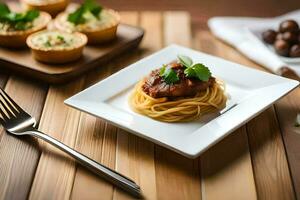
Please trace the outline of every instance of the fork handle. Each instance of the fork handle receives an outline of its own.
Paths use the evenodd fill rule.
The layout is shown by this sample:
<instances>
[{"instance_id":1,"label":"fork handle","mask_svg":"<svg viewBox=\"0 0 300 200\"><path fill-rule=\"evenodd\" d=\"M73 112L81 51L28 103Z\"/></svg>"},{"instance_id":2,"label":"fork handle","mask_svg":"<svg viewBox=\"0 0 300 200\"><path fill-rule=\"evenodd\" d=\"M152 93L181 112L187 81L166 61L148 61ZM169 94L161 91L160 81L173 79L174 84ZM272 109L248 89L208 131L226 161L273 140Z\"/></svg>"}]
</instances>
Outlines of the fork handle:
<instances>
[{"instance_id":1,"label":"fork handle","mask_svg":"<svg viewBox=\"0 0 300 200\"><path fill-rule=\"evenodd\" d=\"M102 177L108 181L128 192L137 197L141 197L140 187L132 180L105 166L93 160L73 149L57 140L48 135L36 130L30 130L32 131L27 131L23 134L28 134L41 139L49 143L65 152L74 158L81 164L87 168L94 173Z\"/></svg>"}]
</instances>

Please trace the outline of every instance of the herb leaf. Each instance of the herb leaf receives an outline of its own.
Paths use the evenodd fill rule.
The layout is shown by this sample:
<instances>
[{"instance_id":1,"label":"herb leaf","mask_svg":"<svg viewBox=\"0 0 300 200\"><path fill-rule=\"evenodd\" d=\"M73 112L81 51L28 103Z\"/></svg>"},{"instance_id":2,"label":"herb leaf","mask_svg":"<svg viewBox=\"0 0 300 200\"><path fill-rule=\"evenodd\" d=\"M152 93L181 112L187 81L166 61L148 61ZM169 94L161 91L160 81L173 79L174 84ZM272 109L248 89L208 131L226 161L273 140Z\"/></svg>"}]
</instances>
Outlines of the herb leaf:
<instances>
[{"instance_id":1,"label":"herb leaf","mask_svg":"<svg viewBox=\"0 0 300 200\"><path fill-rule=\"evenodd\" d=\"M164 64L162 68L160 70L160 76L163 76L166 70L166 65Z\"/></svg>"},{"instance_id":2,"label":"herb leaf","mask_svg":"<svg viewBox=\"0 0 300 200\"><path fill-rule=\"evenodd\" d=\"M30 10L26 12L23 18L23 20L27 22L32 21L36 18L39 17L39 11L37 10Z\"/></svg>"},{"instance_id":3,"label":"herb leaf","mask_svg":"<svg viewBox=\"0 0 300 200\"><path fill-rule=\"evenodd\" d=\"M63 42L65 42L65 40L63 36L59 35L57 35L57 39Z\"/></svg>"},{"instance_id":4,"label":"herb leaf","mask_svg":"<svg viewBox=\"0 0 300 200\"><path fill-rule=\"evenodd\" d=\"M187 77L194 77L199 79L200 80L204 81L208 81L211 75L211 73L209 69L204 65L199 63L197 64L196 64L190 67L186 68L184 72Z\"/></svg>"},{"instance_id":5,"label":"herb leaf","mask_svg":"<svg viewBox=\"0 0 300 200\"><path fill-rule=\"evenodd\" d=\"M0 21L8 23L13 26L14 29L19 30L23 30L29 27L27 22L31 22L32 21L39 16L39 11L35 10L30 10L26 12L22 13L18 13L12 12L10 10L6 4L0 3Z\"/></svg>"},{"instance_id":6,"label":"herb leaf","mask_svg":"<svg viewBox=\"0 0 300 200\"><path fill-rule=\"evenodd\" d=\"M68 21L76 25L79 24L83 23L85 22L85 18L84 20L83 15L85 11L84 7L82 7L78 8L75 12L69 14L68 17Z\"/></svg>"},{"instance_id":7,"label":"herb leaf","mask_svg":"<svg viewBox=\"0 0 300 200\"><path fill-rule=\"evenodd\" d=\"M160 71L160 75L164 80L167 84L171 84L176 82L179 81L179 78L176 72L171 68L167 68L166 65L163 65L163 66Z\"/></svg>"},{"instance_id":8,"label":"herb leaf","mask_svg":"<svg viewBox=\"0 0 300 200\"><path fill-rule=\"evenodd\" d=\"M86 0L84 4L87 10L91 12L94 16L98 18L99 17L99 13L100 13L102 9L103 8L94 1L92 0Z\"/></svg>"},{"instance_id":9,"label":"herb leaf","mask_svg":"<svg viewBox=\"0 0 300 200\"><path fill-rule=\"evenodd\" d=\"M6 4L2 3L0 3L0 17L1 19L3 15L4 16L10 13L11 12L9 8Z\"/></svg>"},{"instance_id":10,"label":"herb leaf","mask_svg":"<svg viewBox=\"0 0 300 200\"><path fill-rule=\"evenodd\" d=\"M85 13L90 13L95 17L98 19L99 19L99 15L103 8L99 5L93 0L85 0L85 2L76 10L68 15L68 21L76 25L80 24L85 23L87 19L86 20Z\"/></svg>"},{"instance_id":11,"label":"herb leaf","mask_svg":"<svg viewBox=\"0 0 300 200\"><path fill-rule=\"evenodd\" d=\"M190 57L182 55L178 55L178 60L179 58L180 63L186 67L190 67L193 63L192 59Z\"/></svg>"}]
</instances>

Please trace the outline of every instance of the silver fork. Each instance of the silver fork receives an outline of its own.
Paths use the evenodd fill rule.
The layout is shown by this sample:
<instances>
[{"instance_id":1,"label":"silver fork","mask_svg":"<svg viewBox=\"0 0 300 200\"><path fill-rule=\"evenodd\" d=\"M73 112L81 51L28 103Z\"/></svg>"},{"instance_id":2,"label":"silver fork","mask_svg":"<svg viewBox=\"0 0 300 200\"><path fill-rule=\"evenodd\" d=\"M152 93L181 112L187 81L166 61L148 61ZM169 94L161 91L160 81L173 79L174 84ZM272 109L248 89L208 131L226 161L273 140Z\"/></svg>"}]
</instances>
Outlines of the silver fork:
<instances>
[{"instance_id":1,"label":"silver fork","mask_svg":"<svg viewBox=\"0 0 300 200\"><path fill-rule=\"evenodd\" d=\"M0 88L0 97L1 95L0 104L1 105L0 112L0 122L6 130L7 132L18 136L27 135L33 136L41 139L49 143L65 152L77 160L81 164L96 174L102 177L115 185L137 197L142 198L140 188L134 181L122 175L117 172L102 165L71 148L48 135L43 133L39 131L35 128L36 124L36 120L31 116L27 113L19 106L9 97L4 90Z\"/></svg>"}]
</instances>

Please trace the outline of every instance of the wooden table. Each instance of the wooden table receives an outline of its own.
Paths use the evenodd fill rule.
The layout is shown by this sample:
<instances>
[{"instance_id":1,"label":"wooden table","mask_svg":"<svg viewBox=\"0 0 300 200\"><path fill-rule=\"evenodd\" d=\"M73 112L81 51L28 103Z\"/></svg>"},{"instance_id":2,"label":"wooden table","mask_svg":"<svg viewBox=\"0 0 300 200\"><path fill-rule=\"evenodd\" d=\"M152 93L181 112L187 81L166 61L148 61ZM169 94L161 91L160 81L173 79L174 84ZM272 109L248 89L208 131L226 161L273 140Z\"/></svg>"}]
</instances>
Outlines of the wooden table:
<instances>
[{"instance_id":1,"label":"wooden table","mask_svg":"<svg viewBox=\"0 0 300 200\"><path fill-rule=\"evenodd\" d=\"M140 48L118 58L90 73L66 85L56 86L44 84L27 78L23 78L1 71L0 85L23 107L40 121L39 130L43 131L101 163L120 172L136 181L141 187L146 199L251 199L257 199L288 200L300 198L300 157L299 153L300 139L300 129L293 126L296 114L300 107L300 92L299 88L214 146L194 160L188 159L157 145L137 137L94 117L63 105L63 100L130 64L171 43L176 43L184 45L246 65L263 70L264 69L250 61L232 48L214 38L210 32L198 30L192 33L190 23L190 15L186 12L121 12L123 22L142 26L147 31ZM27 137L14 137L7 134L1 128L0 137L0 199L132 199L132 197L92 174L81 167L64 154L43 142Z\"/></svg>"}]
</instances>

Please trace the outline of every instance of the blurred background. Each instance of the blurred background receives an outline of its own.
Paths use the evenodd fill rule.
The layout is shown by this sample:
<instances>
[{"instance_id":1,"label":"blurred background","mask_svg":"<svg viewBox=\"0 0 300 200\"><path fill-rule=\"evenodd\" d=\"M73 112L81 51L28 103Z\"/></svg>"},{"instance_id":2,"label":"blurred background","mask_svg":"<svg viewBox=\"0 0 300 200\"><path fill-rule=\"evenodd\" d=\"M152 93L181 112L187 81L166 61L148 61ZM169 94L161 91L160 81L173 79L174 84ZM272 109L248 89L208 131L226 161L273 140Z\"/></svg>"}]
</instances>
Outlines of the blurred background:
<instances>
[{"instance_id":1,"label":"blurred background","mask_svg":"<svg viewBox=\"0 0 300 200\"><path fill-rule=\"evenodd\" d=\"M101 5L115 9L121 11L136 11L149 10L154 11L177 10L182 10L190 12L192 19L192 29L203 28L207 29L206 23L209 18L213 16L245 16L268 17L272 17L280 15L290 11L300 9L300 0L158 0L154 1L146 0L97 0ZM81 2L84 0L70 0L76 2ZM15 0L3 0L10 2Z\"/></svg>"},{"instance_id":2,"label":"blurred background","mask_svg":"<svg viewBox=\"0 0 300 200\"><path fill-rule=\"evenodd\" d=\"M111 7L117 10L138 10L136 11L145 10L185 10L191 12L192 22L193 28L207 28L206 23L207 19L213 16L229 15L230 16L247 16L268 17L272 17L286 13L293 10L300 9L300 0L158 0L154 1L144 0L98 0L102 5L106 6Z\"/></svg>"}]
</instances>

